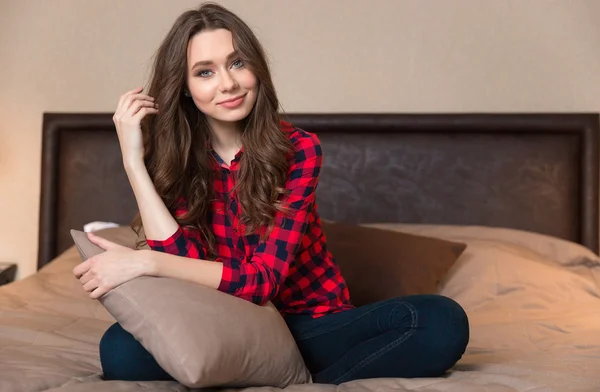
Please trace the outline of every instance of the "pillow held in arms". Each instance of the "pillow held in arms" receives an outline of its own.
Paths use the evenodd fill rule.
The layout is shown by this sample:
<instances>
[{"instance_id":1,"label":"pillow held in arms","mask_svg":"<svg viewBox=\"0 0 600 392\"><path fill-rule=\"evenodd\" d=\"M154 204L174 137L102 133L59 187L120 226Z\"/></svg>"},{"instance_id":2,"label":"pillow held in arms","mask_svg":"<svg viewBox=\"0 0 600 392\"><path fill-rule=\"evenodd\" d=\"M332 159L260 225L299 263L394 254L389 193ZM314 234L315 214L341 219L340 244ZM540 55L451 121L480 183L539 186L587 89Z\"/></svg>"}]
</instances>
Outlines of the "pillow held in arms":
<instances>
[{"instance_id":1,"label":"pillow held in arms","mask_svg":"<svg viewBox=\"0 0 600 392\"><path fill-rule=\"evenodd\" d=\"M308 383L312 380L294 340L283 318L271 303L261 306L205 286L177 279L152 277L140 277L119 286L104 295L99 300L122 327L130 333L151 353L162 368L183 385L193 388L228 386L238 387L267 386L283 388L291 384ZM83 231L71 230L72 236L83 261L105 251L91 242ZM129 227L122 227L97 234L119 244L131 247L136 235Z\"/></svg>"}]
</instances>

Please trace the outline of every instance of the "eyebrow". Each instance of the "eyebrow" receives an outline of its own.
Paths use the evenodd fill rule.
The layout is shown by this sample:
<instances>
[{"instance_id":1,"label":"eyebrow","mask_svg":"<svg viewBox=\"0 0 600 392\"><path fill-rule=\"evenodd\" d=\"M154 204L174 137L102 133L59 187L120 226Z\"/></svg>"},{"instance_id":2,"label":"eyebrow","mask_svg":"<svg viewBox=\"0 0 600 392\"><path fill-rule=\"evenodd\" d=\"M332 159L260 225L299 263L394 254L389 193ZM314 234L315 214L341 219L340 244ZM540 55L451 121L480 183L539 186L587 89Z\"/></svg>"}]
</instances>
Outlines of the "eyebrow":
<instances>
[{"instance_id":1,"label":"eyebrow","mask_svg":"<svg viewBox=\"0 0 600 392\"><path fill-rule=\"evenodd\" d=\"M215 63L211 60L203 60L201 61L195 62L191 68L192 69L197 68L195 67L202 66L212 65ZM231 58L238 56L238 52L235 50L229 54L226 59L227 59L228 62Z\"/></svg>"}]
</instances>

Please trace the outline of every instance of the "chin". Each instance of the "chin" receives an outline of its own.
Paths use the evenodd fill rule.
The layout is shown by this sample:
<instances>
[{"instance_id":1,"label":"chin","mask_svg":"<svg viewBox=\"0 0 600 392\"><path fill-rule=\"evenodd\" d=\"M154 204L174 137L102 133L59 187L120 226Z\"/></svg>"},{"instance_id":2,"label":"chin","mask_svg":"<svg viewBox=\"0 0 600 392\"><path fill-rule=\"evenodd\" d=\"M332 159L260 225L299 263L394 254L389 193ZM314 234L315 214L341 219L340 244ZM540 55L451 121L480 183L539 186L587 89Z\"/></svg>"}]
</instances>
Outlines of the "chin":
<instances>
[{"instance_id":1,"label":"chin","mask_svg":"<svg viewBox=\"0 0 600 392\"><path fill-rule=\"evenodd\" d=\"M222 122L237 122L242 120L247 117L250 111L241 109L237 111L232 111L229 113L220 113L213 116L212 117L216 120Z\"/></svg>"},{"instance_id":2,"label":"chin","mask_svg":"<svg viewBox=\"0 0 600 392\"><path fill-rule=\"evenodd\" d=\"M224 122L237 122L242 120L250 114L252 107L246 107L245 105L238 108L231 110L232 109L217 108L215 115L213 116L216 120Z\"/></svg>"}]
</instances>

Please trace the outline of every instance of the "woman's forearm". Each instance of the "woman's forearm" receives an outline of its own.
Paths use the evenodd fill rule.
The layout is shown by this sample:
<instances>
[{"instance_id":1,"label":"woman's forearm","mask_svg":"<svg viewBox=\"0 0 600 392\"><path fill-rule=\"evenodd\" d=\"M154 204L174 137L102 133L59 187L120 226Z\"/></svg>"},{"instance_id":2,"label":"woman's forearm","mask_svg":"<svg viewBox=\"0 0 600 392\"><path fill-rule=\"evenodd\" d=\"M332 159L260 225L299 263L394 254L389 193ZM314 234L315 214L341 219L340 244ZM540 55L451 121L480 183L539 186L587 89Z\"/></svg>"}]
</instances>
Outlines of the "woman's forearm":
<instances>
[{"instance_id":1,"label":"woman's forearm","mask_svg":"<svg viewBox=\"0 0 600 392\"><path fill-rule=\"evenodd\" d=\"M139 209L146 238L156 240L165 240L175 233L179 226L158 194L146 168L143 161L140 159L134 160L128 159L124 161L125 170L132 188Z\"/></svg>"},{"instance_id":2,"label":"woman's forearm","mask_svg":"<svg viewBox=\"0 0 600 392\"><path fill-rule=\"evenodd\" d=\"M174 278L188 281L216 289L219 287L222 278L223 268L222 263L218 262L199 259L193 259L161 252L148 250L143 250L144 254L144 259L147 264L145 271L145 275L150 276Z\"/></svg>"}]
</instances>

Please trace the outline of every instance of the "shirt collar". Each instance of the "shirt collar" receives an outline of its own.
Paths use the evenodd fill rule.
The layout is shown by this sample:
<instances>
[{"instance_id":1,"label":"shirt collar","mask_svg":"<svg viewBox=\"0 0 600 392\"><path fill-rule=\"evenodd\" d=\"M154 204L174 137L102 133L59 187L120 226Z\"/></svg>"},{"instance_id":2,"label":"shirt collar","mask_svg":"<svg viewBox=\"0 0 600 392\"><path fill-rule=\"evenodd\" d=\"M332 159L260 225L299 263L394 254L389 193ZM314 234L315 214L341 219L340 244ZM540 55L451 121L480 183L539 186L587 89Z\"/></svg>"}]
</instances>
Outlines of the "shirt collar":
<instances>
[{"instance_id":1,"label":"shirt collar","mask_svg":"<svg viewBox=\"0 0 600 392\"><path fill-rule=\"evenodd\" d=\"M205 145L207 149L212 155L215 159L218 166L223 167L229 168L228 166L218 154L213 147L211 141L210 143L210 139L208 139L205 144ZM234 159L232 163L238 162L245 151L244 146L242 146L239 151L235 154Z\"/></svg>"}]
</instances>

